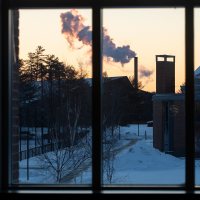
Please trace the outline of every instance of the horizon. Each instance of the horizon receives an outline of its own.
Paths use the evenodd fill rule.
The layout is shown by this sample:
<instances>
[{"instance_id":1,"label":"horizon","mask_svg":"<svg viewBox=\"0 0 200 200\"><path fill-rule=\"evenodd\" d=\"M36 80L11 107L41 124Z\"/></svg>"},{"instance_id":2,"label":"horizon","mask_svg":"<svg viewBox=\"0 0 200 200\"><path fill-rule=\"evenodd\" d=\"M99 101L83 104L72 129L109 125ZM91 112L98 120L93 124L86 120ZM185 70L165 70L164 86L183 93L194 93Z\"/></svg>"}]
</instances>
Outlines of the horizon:
<instances>
[{"instance_id":1,"label":"horizon","mask_svg":"<svg viewBox=\"0 0 200 200\"><path fill-rule=\"evenodd\" d=\"M142 81L145 91L155 91L155 68L156 64L154 56L164 54L176 56L175 71L175 89L177 92L181 84L185 82L185 38L184 9L180 8L172 8L164 9L158 8L144 9L138 8L136 9L103 9L103 21L102 26L107 30L104 36L110 37L109 44L115 45L116 50L128 50L130 47L130 53L135 52L138 59L138 70L144 72L138 75L138 81ZM66 32L62 33L62 23L60 17L62 13L68 13L73 11L68 9L42 10L20 10L20 23L19 27L20 33L20 58L26 59L29 52L33 52L39 44L46 50L47 54L53 54L66 64L73 65L77 70L81 65L87 72L90 78L92 74L91 59L91 49L90 45L80 41L75 32L74 38L74 49L70 44L67 38ZM126 63L122 64L117 60L110 59L114 53L102 56L102 72L106 71L108 75L112 77L123 76L134 76L134 63L133 54L130 54L129 60L122 60ZM92 14L90 9L77 9L74 15L83 17L81 26L86 29L90 35L91 30L86 27L91 27L91 18ZM200 41L197 35L200 31L200 26L195 20L195 69L200 65L200 59L197 55L200 49L197 45ZM200 20L200 9L195 9L195 18ZM133 22L132 28L130 28L130 18ZM143 73L147 71L150 73Z\"/></svg>"}]
</instances>

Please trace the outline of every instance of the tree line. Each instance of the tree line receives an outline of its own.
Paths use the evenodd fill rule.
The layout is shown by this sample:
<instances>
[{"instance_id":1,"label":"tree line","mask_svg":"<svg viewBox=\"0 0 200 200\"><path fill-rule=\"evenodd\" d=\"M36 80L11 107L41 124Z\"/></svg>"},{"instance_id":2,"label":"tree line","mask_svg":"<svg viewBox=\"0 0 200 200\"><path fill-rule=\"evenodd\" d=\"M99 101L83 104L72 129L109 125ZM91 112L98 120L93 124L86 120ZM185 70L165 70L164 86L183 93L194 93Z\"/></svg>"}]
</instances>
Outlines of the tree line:
<instances>
[{"instance_id":1,"label":"tree line","mask_svg":"<svg viewBox=\"0 0 200 200\"><path fill-rule=\"evenodd\" d=\"M78 71L73 66L64 64L54 55L45 54L45 49L39 45L34 52L28 54L28 60L20 60L19 70L20 86L20 127L31 127L40 128L42 137L47 134L52 137L59 137L59 139L71 145L75 144L76 138L76 134L78 127L89 127L91 124L91 101L90 88L85 80L87 74L82 72L83 70ZM64 137L64 135L68 135L68 137ZM45 132L46 128L48 132Z\"/></svg>"}]
</instances>

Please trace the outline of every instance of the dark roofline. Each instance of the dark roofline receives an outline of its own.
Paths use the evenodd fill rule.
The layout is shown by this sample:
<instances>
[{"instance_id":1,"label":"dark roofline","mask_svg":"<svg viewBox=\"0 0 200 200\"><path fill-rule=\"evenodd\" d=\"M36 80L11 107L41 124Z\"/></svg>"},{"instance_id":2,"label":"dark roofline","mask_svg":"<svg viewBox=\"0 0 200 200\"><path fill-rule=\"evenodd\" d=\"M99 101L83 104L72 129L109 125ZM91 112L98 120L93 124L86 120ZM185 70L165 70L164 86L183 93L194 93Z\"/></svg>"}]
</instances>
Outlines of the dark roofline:
<instances>
[{"instance_id":1,"label":"dark roofline","mask_svg":"<svg viewBox=\"0 0 200 200\"><path fill-rule=\"evenodd\" d=\"M152 100L155 101L181 101L185 100L185 95L183 94L175 94L168 93L164 94L157 94L153 95Z\"/></svg>"},{"instance_id":2,"label":"dark roofline","mask_svg":"<svg viewBox=\"0 0 200 200\"><path fill-rule=\"evenodd\" d=\"M157 94L153 95L152 100L155 101L184 101L185 99L185 94L173 94L167 93L165 94ZM200 101L200 95L196 95L195 98L196 101Z\"/></svg>"},{"instance_id":3,"label":"dark roofline","mask_svg":"<svg viewBox=\"0 0 200 200\"><path fill-rule=\"evenodd\" d=\"M126 76L113 76L111 77L102 77L104 78L111 79L116 78L114 79L121 78L129 78Z\"/></svg>"}]
</instances>

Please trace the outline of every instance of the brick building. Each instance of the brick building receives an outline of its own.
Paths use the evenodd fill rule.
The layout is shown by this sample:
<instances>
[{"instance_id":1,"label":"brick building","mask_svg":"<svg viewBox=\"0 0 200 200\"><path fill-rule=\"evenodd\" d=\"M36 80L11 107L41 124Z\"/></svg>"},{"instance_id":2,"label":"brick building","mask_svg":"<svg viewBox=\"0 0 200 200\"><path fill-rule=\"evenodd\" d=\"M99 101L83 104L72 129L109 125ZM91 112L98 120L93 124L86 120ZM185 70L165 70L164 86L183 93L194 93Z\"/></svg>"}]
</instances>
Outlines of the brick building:
<instances>
[{"instance_id":1,"label":"brick building","mask_svg":"<svg viewBox=\"0 0 200 200\"><path fill-rule=\"evenodd\" d=\"M153 146L161 151L175 155L180 156L184 155L185 151L185 114L184 95L182 94L158 94L153 97L153 119L154 123L153 128Z\"/></svg>"},{"instance_id":2,"label":"brick building","mask_svg":"<svg viewBox=\"0 0 200 200\"><path fill-rule=\"evenodd\" d=\"M154 121L153 130L153 146L163 152L169 153L178 156L185 156L185 94L185 86L180 86L181 90L181 94L175 94L175 57L166 55L157 55L156 58L156 95L153 96L153 123ZM195 84L195 146L196 156L200 154L200 67L195 70L194 82Z\"/></svg>"},{"instance_id":3,"label":"brick building","mask_svg":"<svg viewBox=\"0 0 200 200\"><path fill-rule=\"evenodd\" d=\"M19 11L14 9L11 13L11 30L10 28L11 34L11 38L9 38L13 41L11 43L11 47L13 50L11 55L12 57L11 65L12 71L12 89L11 93L12 97L11 104L12 102L12 126L10 134L11 142L11 181L13 184L17 184L19 180L19 151L19 80L18 69L19 41Z\"/></svg>"},{"instance_id":4,"label":"brick building","mask_svg":"<svg viewBox=\"0 0 200 200\"><path fill-rule=\"evenodd\" d=\"M185 152L185 114L184 97L184 93L180 94L175 94L175 56L163 55L157 55L156 58L156 95L153 96L153 119L154 123L153 128L153 146L161 151L172 154L178 156L183 156Z\"/></svg>"}]
</instances>

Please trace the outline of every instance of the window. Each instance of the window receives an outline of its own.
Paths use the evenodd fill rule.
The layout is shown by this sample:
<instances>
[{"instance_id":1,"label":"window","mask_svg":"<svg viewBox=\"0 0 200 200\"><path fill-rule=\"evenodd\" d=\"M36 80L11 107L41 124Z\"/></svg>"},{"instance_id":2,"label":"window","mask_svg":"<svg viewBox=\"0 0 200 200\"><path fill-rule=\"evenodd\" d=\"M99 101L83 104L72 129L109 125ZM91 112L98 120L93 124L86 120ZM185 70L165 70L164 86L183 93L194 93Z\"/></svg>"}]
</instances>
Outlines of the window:
<instances>
[{"instance_id":1,"label":"window","mask_svg":"<svg viewBox=\"0 0 200 200\"><path fill-rule=\"evenodd\" d=\"M184 75L185 62L184 55L184 8L130 8L128 9L103 9L103 72L104 73L102 87L102 121L103 130L102 134L103 156L103 181L104 185L135 185L139 184L152 185L183 185L185 182L185 161L184 157L185 153L185 137L184 116L185 104L184 95L179 92L181 83L185 82ZM149 127L146 123L153 120L153 126ZM155 55L160 53L169 55Z\"/></svg>"},{"instance_id":2,"label":"window","mask_svg":"<svg viewBox=\"0 0 200 200\"><path fill-rule=\"evenodd\" d=\"M86 28L91 25L91 10L87 9L67 9L63 10L59 9L49 10L21 10L20 8L19 13L20 17L19 22L19 39L20 43L19 47L19 99L20 103L18 116L19 120L19 184L59 184L70 184L91 185L91 165L92 161L91 154L92 149L91 108L92 103L91 100L92 80L91 69L91 47L92 43L91 38L92 30ZM88 24L84 29L84 23ZM38 33L34 32L38 29ZM16 181L12 180L13 184Z\"/></svg>"},{"instance_id":3,"label":"window","mask_svg":"<svg viewBox=\"0 0 200 200\"><path fill-rule=\"evenodd\" d=\"M20 185L16 182L11 182L18 176L18 172L14 172L13 169L17 169L19 158L16 153L19 144L14 141L19 141L19 135L12 135L19 127L13 125L19 123L13 114L19 109L18 103L19 99L16 97L18 92L17 81L13 80L17 77L16 68L16 60L15 53L18 54L18 40L16 37L18 30L18 21L16 9L54 8L86 8L91 10L92 14L92 104L92 130L93 134L92 141L92 177L91 186L83 187L64 185L59 187L67 193L70 189L96 193L117 192L117 190L123 191L128 190L133 193L136 189L143 190L157 191L161 189L166 192L167 190L183 192L192 192L196 191L194 179L194 91L194 72L193 68L194 64L193 21L194 6L199 6L199 3L191 1L175 1L167 0L163 2L161 0L151 1L141 1L134 2L126 0L109 0L105 1L79 0L46 0L42 1L16 0L10 0L8 1L2 1L1 24L3 28L1 34L2 43L1 60L1 90L2 112L1 129L1 142L2 148L1 157L2 191L7 193L10 190L22 191L28 189L32 191L35 189L57 189L56 185L50 186L46 184L43 188L40 184L33 185ZM102 156L103 148L102 143L103 139L102 134L103 130L102 123L102 112L103 106L101 101L102 83L102 57L103 53L101 39L102 41L102 23L101 19L104 14L102 10L109 8L115 8L117 7L124 7L137 9L137 7L163 7L180 8L185 10L185 63L186 67L185 89L185 130L186 134L185 139L186 143L185 158L185 184L178 186L152 185L148 186L142 185L126 185L103 187L102 172ZM165 110L177 111L174 101L165 104ZM27 124L30 123L25 115L26 112L20 112L24 114L22 117ZM171 122L166 126L170 129L173 128ZM29 132L25 129L27 139L29 136ZM169 118L170 112L166 113L165 117ZM41 119L40 124L46 121ZM172 62L171 57L168 62ZM28 106L26 106L28 113ZM171 146L169 144L167 148Z\"/></svg>"},{"instance_id":4,"label":"window","mask_svg":"<svg viewBox=\"0 0 200 200\"><path fill-rule=\"evenodd\" d=\"M199 36L198 38L199 30L199 26L198 22L200 18L200 10L199 8L195 8L194 11L194 25L195 23L194 30L195 30L194 35L195 43L194 41L195 49L195 59L194 64L195 62L194 80L194 84L195 102L195 123L195 158L196 156L195 163L195 182L196 186L199 186L200 183L198 166L199 164L199 94L198 85L199 77L198 73L199 67L198 63L199 57L198 55L199 51Z\"/></svg>"}]
</instances>

